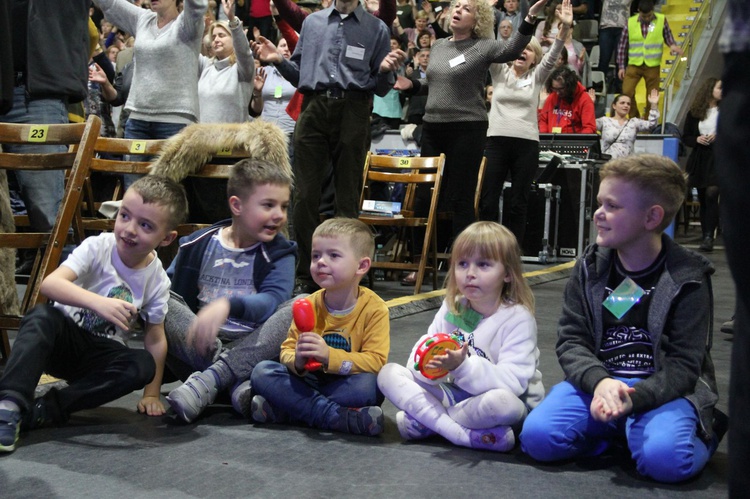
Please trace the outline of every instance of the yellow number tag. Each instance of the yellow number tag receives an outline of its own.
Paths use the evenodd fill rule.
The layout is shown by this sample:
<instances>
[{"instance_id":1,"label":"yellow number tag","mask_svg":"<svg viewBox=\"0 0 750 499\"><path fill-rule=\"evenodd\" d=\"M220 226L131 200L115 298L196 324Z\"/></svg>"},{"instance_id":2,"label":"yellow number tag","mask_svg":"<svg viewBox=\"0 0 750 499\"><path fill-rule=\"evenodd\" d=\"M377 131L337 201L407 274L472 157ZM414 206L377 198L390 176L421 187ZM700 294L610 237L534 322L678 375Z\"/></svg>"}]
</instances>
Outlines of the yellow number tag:
<instances>
[{"instance_id":1,"label":"yellow number tag","mask_svg":"<svg viewBox=\"0 0 750 499\"><path fill-rule=\"evenodd\" d=\"M48 125L35 125L30 127L29 131L28 140L30 142L46 142L48 133Z\"/></svg>"},{"instance_id":2,"label":"yellow number tag","mask_svg":"<svg viewBox=\"0 0 750 499\"><path fill-rule=\"evenodd\" d=\"M403 158L400 158L399 161L399 167L408 168L410 167L411 162L411 158L407 157Z\"/></svg>"},{"instance_id":3,"label":"yellow number tag","mask_svg":"<svg viewBox=\"0 0 750 499\"><path fill-rule=\"evenodd\" d=\"M232 153L232 147L223 147L218 150L216 154L218 156L230 156Z\"/></svg>"},{"instance_id":4,"label":"yellow number tag","mask_svg":"<svg viewBox=\"0 0 750 499\"><path fill-rule=\"evenodd\" d=\"M562 132L562 127L553 127L552 129L552 133L555 134L561 134Z\"/></svg>"},{"instance_id":5,"label":"yellow number tag","mask_svg":"<svg viewBox=\"0 0 750 499\"><path fill-rule=\"evenodd\" d=\"M146 142L144 141L132 141L130 147L130 152L133 153L144 153L146 149Z\"/></svg>"}]
</instances>

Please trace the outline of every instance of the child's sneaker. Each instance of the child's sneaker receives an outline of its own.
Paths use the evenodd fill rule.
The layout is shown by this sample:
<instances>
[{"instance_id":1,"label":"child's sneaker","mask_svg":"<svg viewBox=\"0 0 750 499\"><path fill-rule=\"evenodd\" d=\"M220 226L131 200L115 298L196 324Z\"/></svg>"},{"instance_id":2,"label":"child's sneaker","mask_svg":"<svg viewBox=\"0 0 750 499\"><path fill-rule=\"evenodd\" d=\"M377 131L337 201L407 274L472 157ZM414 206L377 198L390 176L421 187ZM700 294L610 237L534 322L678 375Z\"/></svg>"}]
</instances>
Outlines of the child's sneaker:
<instances>
[{"instance_id":1,"label":"child's sneaker","mask_svg":"<svg viewBox=\"0 0 750 499\"><path fill-rule=\"evenodd\" d=\"M20 429L21 415L19 411L2 409L0 412L0 452L10 452L14 451L18 440Z\"/></svg>"},{"instance_id":2,"label":"child's sneaker","mask_svg":"<svg viewBox=\"0 0 750 499\"><path fill-rule=\"evenodd\" d=\"M251 419L251 406L252 392L250 382L251 381L247 380L237 386L231 393L231 403L235 411L241 414L245 419Z\"/></svg>"},{"instance_id":3,"label":"child's sneaker","mask_svg":"<svg viewBox=\"0 0 750 499\"><path fill-rule=\"evenodd\" d=\"M277 422L273 409L264 397L260 395L256 395L252 397L250 408L251 419L259 423L273 423Z\"/></svg>"},{"instance_id":4,"label":"child's sneaker","mask_svg":"<svg viewBox=\"0 0 750 499\"><path fill-rule=\"evenodd\" d=\"M418 421L404 411L398 411L396 415L396 421L398 430L402 438L406 440L412 440L423 439L435 434L432 430L423 425Z\"/></svg>"},{"instance_id":5,"label":"child's sneaker","mask_svg":"<svg viewBox=\"0 0 750 499\"><path fill-rule=\"evenodd\" d=\"M470 430L470 442L471 448L478 449L489 450L499 452L506 452L512 450L515 444L515 438L512 429L508 426L498 426L493 428L474 430Z\"/></svg>"},{"instance_id":6,"label":"child's sneaker","mask_svg":"<svg viewBox=\"0 0 750 499\"><path fill-rule=\"evenodd\" d=\"M341 408L338 412L338 420L332 429L343 432L352 434L374 436L378 435L384 431L384 421L382 409L378 406L367 406L360 408Z\"/></svg>"},{"instance_id":7,"label":"child's sneaker","mask_svg":"<svg viewBox=\"0 0 750 499\"><path fill-rule=\"evenodd\" d=\"M206 407L214 402L218 391L216 385L216 381L213 375L210 373L193 372L181 386L171 391L166 399L174 411L184 420L189 423L193 422L202 412Z\"/></svg>"}]
</instances>

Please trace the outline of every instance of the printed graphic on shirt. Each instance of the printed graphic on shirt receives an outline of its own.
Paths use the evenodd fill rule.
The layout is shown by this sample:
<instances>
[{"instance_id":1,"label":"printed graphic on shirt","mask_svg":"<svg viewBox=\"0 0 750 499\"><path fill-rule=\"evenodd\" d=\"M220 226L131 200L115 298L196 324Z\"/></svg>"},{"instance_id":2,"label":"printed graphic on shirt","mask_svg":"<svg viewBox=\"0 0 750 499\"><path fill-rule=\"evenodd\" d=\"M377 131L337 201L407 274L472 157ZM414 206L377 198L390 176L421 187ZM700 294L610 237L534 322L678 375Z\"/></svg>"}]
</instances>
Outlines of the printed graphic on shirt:
<instances>
[{"instance_id":1,"label":"printed graphic on shirt","mask_svg":"<svg viewBox=\"0 0 750 499\"><path fill-rule=\"evenodd\" d=\"M118 329L114 324L103 318L91 310L81 308L74 313L73 318L79 326L97 336L107 337L111 337L118 334ZM133 295L131 290L124 283L110 289L107 294L107 298L113 298L125 301L129 303L133 303ZM133 318L134 321L137 317L137 313Z\"/></svg>"},{"instance_id":2,"label":"printed graphic on shirt","mask_svg":"<svg viewBox=\"0 0 750 499\"><path fill-rule=\"evenodd\" d=\"M655 372L652 335L647 329L649 304L653 288L643 290L644 294L622 316L618 317L603 307L603 337L599 357L611 375L626 377L647 377ZM613 290L607 287L607 293L612 294Z\"/></svg>"},{"instance_id":3,"label":"printed graphic on shirt","mask_svg":"<svg viewBox=\"0 0 750 499\"><path fill-rule=\"evenodd\" d=\"M204 254L198 280L198 300L201 307L220 299L246 296L257 293L254 285L253 274L254 262L256 251L250 249L240 250L228 248L221 244L220 235L216 234L211 239ZM220 336L223 340L231 341L242 337L256 328L256 324L243 321L237 318L231 318L223 325Z\"/></svg>"},{"instance_id":4,"label":"printed graphic on shirt","mask_svg":"<svg viewBox=\"0 0 750 499\"><path fill-rule=\"evenodd\" d=\"M652 343L650 334L646 331L639 328L622 325L605 330L604 339L600 353L600 357L608 371L612 374L625 377L645 377L654 373L654 363Z\"/></svg>"},{"instance_id":5,"label":"printed graphic on shirt","mask_svg":"<svg viewBox=\"0 0 750 499\"><path fill-rule=\"evenodd\" d=\"M468 333L464 334L464 332L459 329L457 329L450 334L456 336L461 344L468 343L469 347L469 354L474 354L482 358L488 359L488 357L484 351L476 346L475 345L474 336L473 332Z\"/></svg>"},{"instance_id":6,"label":"printed graphic on shirt","mask_svg":"<svg viewBox=\"0 0 750 499\"><path fill-rule=\"evenodd\" d=\"M331 331L325 331L322 336L325 342L329 347L343 350L349 353L351 352L351 344L347 334L347 336L343 336L346 334L344 330L333 330Z\"/></svg>"}]
</instances>

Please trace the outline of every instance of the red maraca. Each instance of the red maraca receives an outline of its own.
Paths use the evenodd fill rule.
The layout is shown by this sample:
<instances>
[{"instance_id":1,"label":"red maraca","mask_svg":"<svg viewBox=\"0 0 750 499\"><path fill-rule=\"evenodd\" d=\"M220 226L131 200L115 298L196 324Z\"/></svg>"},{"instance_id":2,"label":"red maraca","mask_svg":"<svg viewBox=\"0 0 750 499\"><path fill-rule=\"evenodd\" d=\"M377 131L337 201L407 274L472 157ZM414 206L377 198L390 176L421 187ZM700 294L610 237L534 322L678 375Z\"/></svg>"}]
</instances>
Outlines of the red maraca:
<instances>
[{"instance_id":1,"label":"red maraca","mask_svg":"<svg viewBox=\"0 0 750 499\"><path fill-rule=\"evenodd\" d=\"M302 298L295 301L292 306L293 319L296 326L300 333L314 331L316 319L314 309L312 304L307 298ZM304 367L307 371L315 371L321 368L322 364L313 358L308 358Z\"/></svg>"},{"instance_id":2,"label":"red maraca","mask_svg":"<svg viewBox=\"0 0 750 499\"><path fill-rule=\"evenodd\" d=\"M440 368L428 368L427 365L434 356L445 354L445 350L456 350L462 347L456 336L443 333L436 333L429 336L420 344L415 352L414 357L414 369L420 371L422 375L429 379L436 379L447 375L448 370Z\"/></svg>"}]
</instances>

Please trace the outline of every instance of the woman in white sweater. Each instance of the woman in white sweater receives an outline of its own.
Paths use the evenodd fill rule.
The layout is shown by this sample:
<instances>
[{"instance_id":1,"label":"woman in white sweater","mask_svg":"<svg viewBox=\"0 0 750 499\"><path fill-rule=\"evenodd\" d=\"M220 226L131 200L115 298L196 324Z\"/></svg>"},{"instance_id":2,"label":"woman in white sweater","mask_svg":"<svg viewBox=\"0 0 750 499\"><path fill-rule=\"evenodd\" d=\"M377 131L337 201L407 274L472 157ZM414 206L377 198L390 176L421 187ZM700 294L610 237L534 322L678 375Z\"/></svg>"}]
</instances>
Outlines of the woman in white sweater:
<instances>
[{"instance_id":1,"label":"woman in white sweater","mask_svg":"<svg viewBox=\"0 0 750 499\"><path fill-rule=\"evenodd\" d=\"M222 0L222 7L229 21L217 21L210 25L209 35L214 58L200 56L200 78L198 82L198 92L200 107L200 123L210 123L245 122L249 119L248 108L252 97L255 71L253 58L242 24L234 14L234 0Z\"/></svg>"},{"instance_id":2,"label":"woman in white sweater","mask_svg":"<svg viewBox=\"0 0 750 499\"><path fill-rule=\"evenodd\" d=\"M538 167L539 141L537 110L539 95L545 81L554 68L572 23L573 16L570 0L565 0L560 11L562 18L559 31L550 51L542 57L542 49L537 39L532 39L519 58L509 64L493 64L490 68L494 90L489 117L489 127L485 154L487 161L480 203L480 220L499 221L499 201L506 175L510 172L512 184L510 193L511 203L507 225L522 245L525 230L528 198L530 187Z\"/></svg>"}]
</instances>

